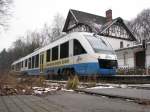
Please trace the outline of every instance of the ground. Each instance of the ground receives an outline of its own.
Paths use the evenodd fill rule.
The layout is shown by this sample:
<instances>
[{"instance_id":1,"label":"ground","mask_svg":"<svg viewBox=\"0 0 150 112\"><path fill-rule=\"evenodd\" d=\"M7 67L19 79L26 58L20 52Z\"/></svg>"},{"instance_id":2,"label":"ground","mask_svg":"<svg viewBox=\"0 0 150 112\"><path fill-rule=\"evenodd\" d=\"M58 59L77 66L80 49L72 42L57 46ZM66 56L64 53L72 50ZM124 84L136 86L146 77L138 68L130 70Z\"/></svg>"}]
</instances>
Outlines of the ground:
<instances>
[{"instance_id":1,"label":"ground","mask_svg":"<svg viewBox=\"0 0 150 112\"><path fill-rule=\"evenodd\" d=\"M150 112L150 84L120 84L88 82L80 82L80 83L75 90L68 90L68 84L76 84L74 83L69 83L66 81L49 81L51 80L46 81L42 78L44 77L34 78L29 77L25 78L23 77L22 79L11 76L6 76L8 77L0 78L0 112Z\"/></svg>"},{"instance_id":2,"label":"ground","mask_svg":"<svg viewBox=\"0 0 150 112\"><path fill-rule=\"evenodd\" d=\"M59 91L50 95L42 96L25 95L5 96L0 96L0 112L149 112L150 110L150 106L142 105L126 100L109 98L105 97L92 95L88 95L83 93L69 92Z\"/></svg>"}]
</instances>

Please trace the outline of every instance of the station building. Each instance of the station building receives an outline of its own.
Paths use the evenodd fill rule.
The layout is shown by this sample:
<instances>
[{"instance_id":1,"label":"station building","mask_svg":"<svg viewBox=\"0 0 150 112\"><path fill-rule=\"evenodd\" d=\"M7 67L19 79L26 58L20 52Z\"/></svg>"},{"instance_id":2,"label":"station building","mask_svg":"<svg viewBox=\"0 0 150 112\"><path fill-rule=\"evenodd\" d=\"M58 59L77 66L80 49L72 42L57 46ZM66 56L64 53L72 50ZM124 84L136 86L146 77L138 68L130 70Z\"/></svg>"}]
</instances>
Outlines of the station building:
<instances>
[{"instance_id":1,"label":"station building","mask_svg":"<svg viewBox=\"0 0 150 112\"><path fill-rule=\"evenodd\" d=\"M150 42L147 42L146 45L146 49L145 47L144 49L142 44L138 44L128 47L117 49L116 52L118 60L118 66L121 68L143 68L147 67L145 68L150 68Z\"/></svg>"},{"instance_id":2,"label":"station building","mask_svg":"<svg viewBox=\"0 0 150 112\"><path fill-rule=\"evenodd\" d=\"M136 39L135 37L126 25L124 21L121 17L118 17L114 19L112 17L112 10L110 9L105 12L106 14L106 16L105 17L84 12L76 10L70 9L67 16L64 27L63 28L63 32L69 33L72 32L91 32L96 33L96 34L105 36L105 38L111 45L116 52L118 59L118 67L121 68L127 67L128 68L141 68L149 67L150 65L150 43L145 44L147 45L146 49L144 48L143 48L142 44L134 44L136 43Z\"/></svg>"}]
</instances>

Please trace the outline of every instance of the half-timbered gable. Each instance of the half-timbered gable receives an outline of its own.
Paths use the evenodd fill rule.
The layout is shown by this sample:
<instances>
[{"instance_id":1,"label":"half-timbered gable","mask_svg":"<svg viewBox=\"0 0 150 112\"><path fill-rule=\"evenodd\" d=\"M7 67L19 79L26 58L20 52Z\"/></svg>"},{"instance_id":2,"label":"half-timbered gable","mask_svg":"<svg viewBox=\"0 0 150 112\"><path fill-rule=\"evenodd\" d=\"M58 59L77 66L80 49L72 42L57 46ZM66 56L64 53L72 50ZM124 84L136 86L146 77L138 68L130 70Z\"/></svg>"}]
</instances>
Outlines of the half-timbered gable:
<instances>
[{"instance_id":1,"label":"half-timbered gable","mask_svg":"<svg viewBox=\"0 0 150 112\"><path fill-rule=\"evenodd\" d=\"M137 40L135 38L124 22L122 18L119 17L115 19L112 19L112 10L110 10L106 11L106 17L104 17L88 13L80 11L70 9L64 26L63 31L64 32L68 33L77 31L80 32L84 31L87 32L92 32L101 35L105 35L105 36L117 39L125 40L129 41L133 41Z\"/></svg>"},{"instance_id":2,"label":"half-timbered gable","mask_svg":"<svg viewBox=\"0 0 150 112\"><path fill-rule=\"evenodd\" d=\"M81 24L77 26L73 28L71 28L68 32L68 33L75 32L91 32L90 27L86 25Z\"/></svg>"},{"instance_id":3,"label":"half-timbered gable","mask_svg":"<svg viewBox=\"0 0 150 112\"><path fill-rule=\"evenodd\" d=\"M102 26L105 28L101 28L103 29L99 32L99 34L109 36L115 38L127 40L134 41L135 39L133 35L127 27L122 19L120 17L113 20L114 21L107 23L109 24L105 23L107 24Z\"/></svg>"},{"instance_id":4,"label":"half-timbered gable","mask_svg":"<svg viewBox=\"0 0 150 112\"><path fill-rule=\"evenodd\" d=\"M67 30L68 29L70 29L76 26L76 20L72 17L74 16L70 16L68 26Z\"/></svg>"}]
</instances>

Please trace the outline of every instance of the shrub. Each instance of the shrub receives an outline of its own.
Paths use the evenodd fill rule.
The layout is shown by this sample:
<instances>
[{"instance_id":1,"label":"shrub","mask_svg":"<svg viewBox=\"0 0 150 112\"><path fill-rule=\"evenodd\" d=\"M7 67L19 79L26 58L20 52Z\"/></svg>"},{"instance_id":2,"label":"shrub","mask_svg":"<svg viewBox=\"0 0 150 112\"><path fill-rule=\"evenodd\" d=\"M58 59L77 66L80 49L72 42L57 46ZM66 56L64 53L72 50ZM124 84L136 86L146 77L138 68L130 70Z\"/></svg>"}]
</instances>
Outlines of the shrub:
<instances>
[{"instance_id":1,"label":"shrub","mask_svg":"<svg viewBox=\"0 0 150 112\"><path fill-rule=\"evenodd\" d=\"M145 71L147 71L143 68L119 68L117 72L117 75L142 75L146 74Z\"/></svg>"},{"instance_id":2,"label":"shrub","mask_svg":"<svg viewBox=\"0 0 150 112\"><path fill-rule=\"evenodd\" d=\"M74 76L69 78L67 83L67 87L65 88L69 89L73 89L73 90L78 88L79 82L78 76L76 75Z\"/></svg>"},{"instance_id":3,"label":"shrub","mask_svg":"<svg viewBox=\"0 0 150 112\"><path fill-rule=\"evenodd\" d=\"M39 76L39 77L35 79L35 81L34 85L39 86L45 86L45 82L44 84L46 78L43 76Z\"/></svg>"}]
</instances>

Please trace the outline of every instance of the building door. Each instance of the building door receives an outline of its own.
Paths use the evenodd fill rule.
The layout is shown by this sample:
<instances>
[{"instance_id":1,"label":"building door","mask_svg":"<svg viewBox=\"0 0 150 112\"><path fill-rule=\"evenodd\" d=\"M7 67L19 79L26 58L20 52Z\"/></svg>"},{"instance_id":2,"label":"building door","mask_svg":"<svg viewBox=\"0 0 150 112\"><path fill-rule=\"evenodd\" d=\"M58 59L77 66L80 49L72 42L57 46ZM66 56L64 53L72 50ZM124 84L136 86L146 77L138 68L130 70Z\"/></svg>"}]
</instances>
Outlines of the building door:
<instances>
[{"instance_id":1,"label":"building door","mask_svg":"<svg viewBox=\"0 0 150 112\"><path fill-rule=\"evenodd\" d=\"M41 53L40 56L40 73L42 73L44 68L44 53Z\"/></svg>"},{"instance_id":2,"label":"building door","mask_svg":"<svg viewBox=\"0 0 150 112\"><path fill-rule=\"evenodd\" d=\"M140 52L136 52L135 55L135 67L138 68L145 68L145 51L138 51Z\"/></svg>"}]
</instances>

